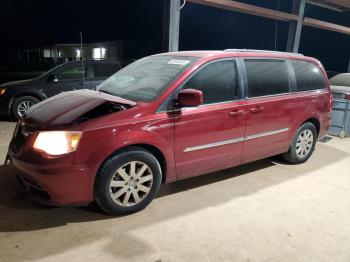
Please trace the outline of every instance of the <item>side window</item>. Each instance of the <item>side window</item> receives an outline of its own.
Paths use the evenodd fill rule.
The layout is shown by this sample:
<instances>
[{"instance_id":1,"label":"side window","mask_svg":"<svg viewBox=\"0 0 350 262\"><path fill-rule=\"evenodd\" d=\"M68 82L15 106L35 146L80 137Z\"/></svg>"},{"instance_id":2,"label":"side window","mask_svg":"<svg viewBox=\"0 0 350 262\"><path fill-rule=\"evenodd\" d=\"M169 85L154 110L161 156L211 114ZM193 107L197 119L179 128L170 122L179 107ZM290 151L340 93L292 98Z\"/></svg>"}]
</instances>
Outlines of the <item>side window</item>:
<instances>
[{"instance_id":1,"label":"side window","mask_svg":"<svg viewBox=\"0 0 350 262\"><path fill-rule=\"evenodd\" d=\"M245 65L247 74L248 86L248 97L257 97L262 96L279 94L288 93L290 84L288 68L286 62L283 60L254 59L245 59Z\"/></svg>"},{"instance_id":2,"label":"side window","mask_svg":"<svg viewBox=\"0 0 350 262\"><path fill-rule=\"evenodd\" d=\"M121 69L121 68L120 64L116 63L94 63L94 77L97 78L101 77L102 78L106 78L114 74Z\"/></svg>"},{"instance_id":3,"label":"side window","mask_svg":"<svg viewBox=\"0 0 350 262\"><path fill-rule=\"evenodd\" d=\"M294 69L298 91L304 91L320 89L324 89L326 86L324 78L320 69L315 65L311 63L305 61L291 60Z\"/></svg>"},{"instance_id":4,"label":"side window","mask_svg":"<svg viewBox=\"0 0 350 262\"><path fill-rule=\"evenodd\" d=\"M208 65L201 69L192 77L184 84L184 89L196 89L202 91L204 99L204 104L208 104L229 101L236 100L239 98L238 89L239 91L238 82L237 70L236 66L235 61L231 60L226 60L222 61L214 62Z\"/></svg>"},{"instance_id":5,"label":"side window","mask_svg":"<svg viewBox=\"0 0 350 262\"><path fill-rule=\"evenodd\" d=\"M84 71L80 63L71 64L71 65L63 66L61 67L54 72L55 75L58 80L82 80Z\"/></svg>"}]
</instances>

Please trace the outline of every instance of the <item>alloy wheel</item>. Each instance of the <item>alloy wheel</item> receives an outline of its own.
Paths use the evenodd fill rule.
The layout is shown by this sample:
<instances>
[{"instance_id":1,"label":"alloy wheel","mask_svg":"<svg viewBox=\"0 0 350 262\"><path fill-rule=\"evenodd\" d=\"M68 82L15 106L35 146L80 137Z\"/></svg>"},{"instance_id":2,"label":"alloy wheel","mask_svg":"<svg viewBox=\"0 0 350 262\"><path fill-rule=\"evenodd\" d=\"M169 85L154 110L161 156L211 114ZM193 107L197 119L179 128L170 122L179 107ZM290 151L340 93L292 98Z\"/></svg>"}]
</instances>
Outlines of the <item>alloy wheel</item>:
<instances>
[{"instance_id":1,"label":"alloy wheel","mask_svg":"<svg viewBox=\"0 0 350 262\"><path fill-rule=\"evenodd\" d=\"M150 168L146 163L138 161L132 161L125 164L118 169L112 178L109 185L109 191L111 199L118 205L126 207L135 205L139 203L148 195L151 190L153 183L153 174Z\"/></svg>"},{"instance_id":2,"label":"alloy wheel","mask_svg":"<svg viewBox=\"0 0 350 262\"><path fill-rule=\"evenodd\" d=\"M296 153L299 158L304 158L309 154L312 149L312 148L314 141L314 137L312 131L309 129L305 129L299 134L296 145Z\"/></svg>"},{"instance_id":3,"label":"alloy wheel","mask_svg":"<svg viewBox=\"0 0 350 262\"><path fill-rule=\"evenodd\" d=\"M23 101L18 104L17 111L19 116L23 116L26 111L31 107L34 105L35 105L35 103L31 101Z\"/></svg>"}]
</instances>

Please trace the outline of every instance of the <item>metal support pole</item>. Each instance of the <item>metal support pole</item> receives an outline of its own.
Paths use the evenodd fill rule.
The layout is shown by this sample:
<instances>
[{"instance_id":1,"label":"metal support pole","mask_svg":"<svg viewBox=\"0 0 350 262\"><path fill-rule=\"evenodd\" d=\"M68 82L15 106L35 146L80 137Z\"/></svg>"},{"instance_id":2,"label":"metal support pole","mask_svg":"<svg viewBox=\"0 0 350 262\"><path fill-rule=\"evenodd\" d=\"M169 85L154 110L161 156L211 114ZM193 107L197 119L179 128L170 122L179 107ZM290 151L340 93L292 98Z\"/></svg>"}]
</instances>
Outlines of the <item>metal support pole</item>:
<instances>
[{"instance_id":1,"label":"metal support pole","mask_svg":"<svg viewBox=\"0 0 350 262\"><path fill-rule=\"evenodd\" d=\"M59 48L56 44L56 64L58 64L59 58Z\"/></svg>"},{"instance_id":2,"label":"metal support pole","mask_svg":"<svg viewBox=\"0 0 350 262\"><path fill-rule=\"evenodd\" d=\"M290 24L288 38L287 47L287 51L297 53L299 49L301 34L303 23L305 7L306 0L294 0L293 3L293 11L292 9L293 14L298 14L298 20L296 21L291 21Z\"/></svg>"},{"instance_id":3,"label":"metal support pole","mask_svg":"<svg viewBox=\"0 0 350 262\"><path fill-rule=\"evenodd\" d=\"M30 63L30 59L29 50L28 48L26 51L27 56L27 60L28 64Z\"/></svg>"},{"instance_id":4,"label":"metal support pole","mask_svg":"<svg viewBox=\"0 0 350 262\"><path fill-rule=\"evenodd\" d=\"M168 47L168 51L178 51L179 47L179 35L180 15L180 0L170 0L169 13L169 26Z\"/></svg>"},{"instance_id":5,"label":"metal support pole","mask_svg":"<svg viewBox=\"0 0 350 262\"><path fill-rule=\"evenodd\" d=\"M350 74L350 57L349 59L347 72L349 72Z\"/></svg>"}]
</instances>

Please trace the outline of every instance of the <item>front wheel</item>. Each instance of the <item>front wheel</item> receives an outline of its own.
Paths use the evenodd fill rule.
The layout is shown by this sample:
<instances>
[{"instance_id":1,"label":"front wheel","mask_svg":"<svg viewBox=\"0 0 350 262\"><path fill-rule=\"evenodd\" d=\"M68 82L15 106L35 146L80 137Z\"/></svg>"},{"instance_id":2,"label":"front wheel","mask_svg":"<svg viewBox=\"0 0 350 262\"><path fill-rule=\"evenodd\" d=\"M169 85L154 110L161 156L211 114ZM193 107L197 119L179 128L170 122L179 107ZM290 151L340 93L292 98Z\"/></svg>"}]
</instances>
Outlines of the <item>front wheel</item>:
<instances>
[{"instance_id":1,"label":"front wheel","mask_svg":"<svg viewBox=\"0 0 350 262\"><path fill-rule=\"evenodd\" d=\"M96 178L94 191L95 199L99 206L107 213L115 215L137 212L145 208L153 199L157 194L159 190L162 178L162 173L161 168L157 160L150 152L138 147L132 147L129 150L112 157L102 166Z\"/></svg>"},{"instance_id":2,"label":"front wheel","mask_svg":"<svg viewBox=\"0 0 350 262\"><path fill-rule=\"evenodd\" d=\"M25 96L17 98L15 101L14 101L11 109L13 116L17 119L18 119L23 116L26 111L31 107L40 102L37 98L30 96Z\"/></svg>"},{"instance_id":3,"label":"front wheel","mask_svg":"<svg viewBox=\"0 0 350 262\"><path fill-rule=\"evenodd\" d=\"M311 122L307 122L300 126L295 135L293 139L288 152L283 155L283 158L287 161L294 164L302 163L308 160L314 151L317 139L317 132L315 127Z\"/></svg>"}]
</instances>

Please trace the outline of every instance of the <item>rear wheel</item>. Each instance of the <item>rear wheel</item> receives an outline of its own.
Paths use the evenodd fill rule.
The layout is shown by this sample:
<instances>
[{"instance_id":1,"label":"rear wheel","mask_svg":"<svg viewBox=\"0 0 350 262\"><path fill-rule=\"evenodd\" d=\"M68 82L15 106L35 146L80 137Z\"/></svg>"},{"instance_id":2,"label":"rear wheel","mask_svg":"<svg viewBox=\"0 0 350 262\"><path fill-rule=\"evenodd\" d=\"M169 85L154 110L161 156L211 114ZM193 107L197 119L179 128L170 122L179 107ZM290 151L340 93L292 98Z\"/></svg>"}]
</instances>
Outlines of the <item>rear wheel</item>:
<instances>
[{"instance_id":1,"label":"rear wheel","mask_svg":"<svg viewBox=\"0 0 350 262\"><path fill-rule=\"evenodd\" d=\"M37 98L30 96L24 96L16 99L12 105L11 111L12 111L13 116L17 119L18 119L23 116L26 111L31 107L40 102Z\"/></svg>"},{"instance_id":2,"label":"rear wheel","mask_svg":"<svg viewBox=\"0 0 350 262\"><path fill-rule=\"evenodd\" d=\"M295 135L293 139L288 152L283 155L283 158L287 161L294 164L306 162L312 154L314 150L316 144L317 138L317 132L315 127L311 122L307 122L300 126Z\"/></svg>"},{"instance_id":3,"label":"rear wheel","mask_svg":"<svg viewBox=\"0 0 350 262\"><path fill-rule=\"evenodd\" d=\"M106 212L114 215L130 213L139 211L145 208L153 199L157 194L159 190L162 178L162 173L161 168L157 160L150 152L138 147L132 147L132 148L109 159L102 167L96 178L94 191L95 199L101 208Z\"/></svg>"}]
</instances>

